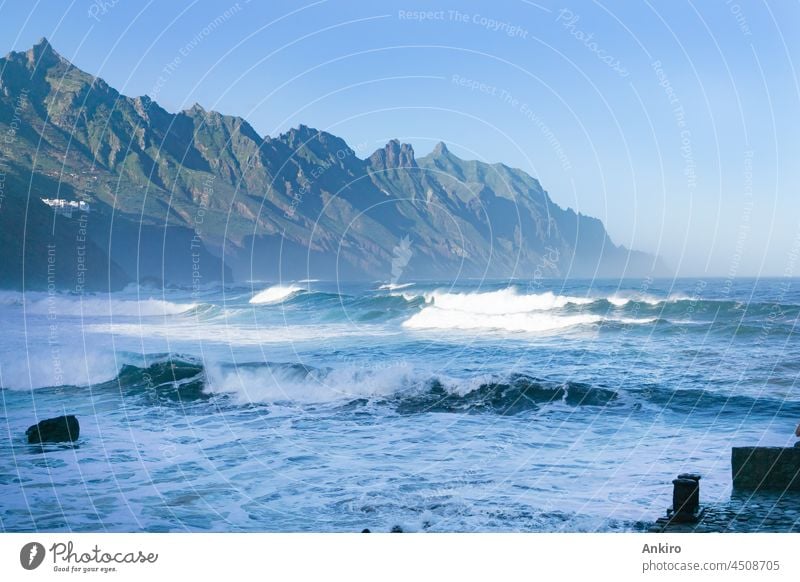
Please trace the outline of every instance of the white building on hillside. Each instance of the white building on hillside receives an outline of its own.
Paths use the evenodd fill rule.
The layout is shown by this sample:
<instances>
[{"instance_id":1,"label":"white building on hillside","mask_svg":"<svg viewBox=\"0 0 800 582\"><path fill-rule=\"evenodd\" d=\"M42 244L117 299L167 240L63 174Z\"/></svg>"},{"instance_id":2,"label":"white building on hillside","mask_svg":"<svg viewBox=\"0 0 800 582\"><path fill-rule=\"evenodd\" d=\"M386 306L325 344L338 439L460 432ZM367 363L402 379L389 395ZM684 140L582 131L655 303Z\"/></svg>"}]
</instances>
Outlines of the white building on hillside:
<instances>
[{"instance_id":1,"label":"white building on hillside","mask_svg":"<svg viewBox=\"0 0 800 582\"><path fill-rule=\"evenodd\" d=\"M56 213L71 218L74 211L78 211L87 213L91 210L89 204L83 201L71 201L55 198L53 199L43 198L42 201L49 206L53 208Z\"/></svg>"}]
</instances>

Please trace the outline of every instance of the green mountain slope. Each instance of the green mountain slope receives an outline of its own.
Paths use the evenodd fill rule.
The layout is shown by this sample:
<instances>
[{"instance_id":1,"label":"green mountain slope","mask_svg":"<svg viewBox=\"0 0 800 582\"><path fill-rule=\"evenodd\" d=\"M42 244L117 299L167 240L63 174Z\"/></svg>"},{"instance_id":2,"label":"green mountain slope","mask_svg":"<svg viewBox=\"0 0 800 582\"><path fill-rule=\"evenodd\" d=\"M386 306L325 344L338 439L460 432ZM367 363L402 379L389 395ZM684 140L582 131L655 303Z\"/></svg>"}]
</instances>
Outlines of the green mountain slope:
<instances>
[{"instance_id":1,"label":"green mountain slope","mask_svg":"<svg viewBox=\"0 0 800 582\"><path fill-rule=\"evenodd\" d=\"M34 247L47 236L44 217L54 212L39 202L45 197L89 203L88 234L96 264L106 264L89 286L103 288L143 280L167 284L196 285L217 280L326 278L371 279L535 276L635 276L664 271L657 258L613 245L599 221L556 206L535 179L508 166L459 159L440 143L430 155L417 160L410 145L393 141L363 160L340 138L302 125L276 137L261 137L245 120L195 107L174 114L166 111L148 97L129 98L63 59L44 39L28 51L12 53L0 60L0 133L10 137L0 150L0 171L5 178L0 223L13 224L34 218L38 221L24 233ZM2 286L22 287L22 244L4 246ZM3 240L21 236L18 230L7 230ZM59 216L66 230L71 221Z\"/></svg>"}]
</instances>

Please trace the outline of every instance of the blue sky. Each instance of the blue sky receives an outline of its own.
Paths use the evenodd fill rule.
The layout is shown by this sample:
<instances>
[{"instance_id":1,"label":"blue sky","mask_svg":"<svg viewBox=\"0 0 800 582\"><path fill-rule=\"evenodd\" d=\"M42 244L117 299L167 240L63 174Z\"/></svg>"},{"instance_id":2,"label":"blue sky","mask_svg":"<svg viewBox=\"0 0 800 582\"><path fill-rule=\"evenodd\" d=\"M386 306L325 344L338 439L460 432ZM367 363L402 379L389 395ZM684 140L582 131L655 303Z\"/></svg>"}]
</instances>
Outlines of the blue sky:
<instances>
[{"instance_id":1,"label":"blue sky","mask_svg":"<svg viewBox=\"0 0 800 582\"><path fill-rule=\"evenodd\" d=\"M244 117L262 134L274 135L301 123L341 135L363 158L393 137L412 143L419 157L441 140L457 155L518 166L538 178L557 203L603 219L615 243L661 254L681 275L800 275L800 261L792 251L800 242L800 75L799 2L567 2L346 2L140 2L97 0L0 4L0 51L25 50L44 35L63 56L130 96L148 94L172 112L195 104Z\"/></svg>"}]
</instances>

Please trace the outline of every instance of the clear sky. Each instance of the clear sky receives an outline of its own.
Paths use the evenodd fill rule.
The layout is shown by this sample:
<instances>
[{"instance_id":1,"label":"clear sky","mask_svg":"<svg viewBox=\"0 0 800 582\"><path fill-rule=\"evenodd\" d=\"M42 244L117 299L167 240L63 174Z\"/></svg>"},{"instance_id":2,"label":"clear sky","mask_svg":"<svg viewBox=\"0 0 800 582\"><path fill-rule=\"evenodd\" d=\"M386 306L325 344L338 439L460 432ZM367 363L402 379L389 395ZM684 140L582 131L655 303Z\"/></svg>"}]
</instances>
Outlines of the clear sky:
<instances>
[{"instance_id":1,"label":"clear sky","mask_svg":"<svg viewBox=\"0 0 800 582\"><path fill-rule=\"evenodd\" d=\"M615 243L661 254L672 268L685 275L800 275L800 260L793 251L800 243L800 23L800 2L712 1L572 2L487 1L369 2L334 0L311 2L136 2L127 0L0 2L0 51L25 50L45 35L59 53L129 96L148 94L172 112L195 104L247 118L261 134L274 135L301 123L341 135L363 158L392 138L412 143L419 157L441 140L458 156L518 166L538 178L557 203L603 219Z\"/></svg>"}]
</instances>

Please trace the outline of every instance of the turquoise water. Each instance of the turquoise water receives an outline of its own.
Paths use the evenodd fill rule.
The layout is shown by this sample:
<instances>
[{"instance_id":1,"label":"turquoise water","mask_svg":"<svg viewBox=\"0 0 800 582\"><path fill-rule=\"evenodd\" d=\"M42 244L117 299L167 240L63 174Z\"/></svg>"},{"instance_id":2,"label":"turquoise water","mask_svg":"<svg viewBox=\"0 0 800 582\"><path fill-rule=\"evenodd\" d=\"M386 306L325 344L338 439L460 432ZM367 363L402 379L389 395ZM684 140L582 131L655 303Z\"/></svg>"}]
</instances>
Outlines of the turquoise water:
<instances>
[{"instance_id":1,"label":"turquoise water","mask_svg":"<svg viewBox=\"0 0 800 582\"><path fill-rule=\"evenodd\" d=\"M795 336L800 300L797 280L688 280L544 281L379 284L346 284L319 281L204 288L200 291L131 289L110 296L4 292L0 297L0 322L4 330L0 360L0 528L4 531L330 531L387 530L397 524L410 531L628 531L641 529L671 505L671 479L681 471L701 472L704 502L729 498L731 445L791 445L800 413L800 348ZM27 445L24 430L35 421L65 413L78 414L82 434L75 445Z\"/></svg>"}]
</instances>

